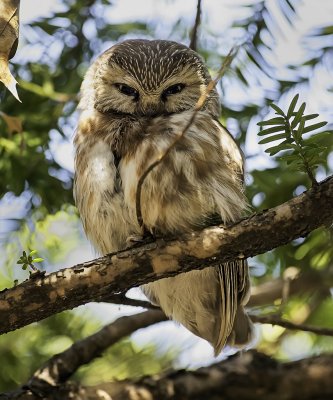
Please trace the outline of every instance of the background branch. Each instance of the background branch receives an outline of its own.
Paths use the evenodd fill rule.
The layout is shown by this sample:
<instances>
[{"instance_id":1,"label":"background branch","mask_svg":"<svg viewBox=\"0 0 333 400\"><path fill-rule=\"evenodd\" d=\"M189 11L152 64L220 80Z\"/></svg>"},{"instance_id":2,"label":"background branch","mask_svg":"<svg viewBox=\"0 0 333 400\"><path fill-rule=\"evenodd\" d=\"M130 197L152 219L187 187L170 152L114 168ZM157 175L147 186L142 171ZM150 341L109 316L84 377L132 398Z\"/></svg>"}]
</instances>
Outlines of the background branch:
<instances>
[{"instance_id":1,"label":"background branch","mask_svg":"<svg viewBox=\"0 0 333 400\"><path fill-rule=\"evenodd\" d=\"M33 377L29 380L28 387L35 393L46 393L46 387L48 387L47 392L51 392L57 389L58 385L65 382L81 366L88 363L98 356L109 347L137 330L162 321L167 319L164 313L158 310L152 310L130 316L121 317L114 322L107 325L94 334L86 338L75 343L65 351L52 357L44 366L34 373Z\"/></svg>"},{"instance_id":2,"label":"background branch","mask_svg":"<svg viewBox=\"0 0 333 400\"><path fill-rule=\"evenodd\" d=\"M75 343L65 351L52 357L43 367L36 371L30 380L27 385L32 392L45 396L45 394L57 390L59 385L67 381L77 370L81 366L90 362L94 359L102 354L106 349L125 337L137 330L162 321L168 320L162 311L157 309L148 311L130 316L121 317L114 322L107 325L94 334ZM333 329L313 327L296 324L290 322L274 316L263 316L249 315L253 322L277 325L294 330L301 330L323 335L333 336ZM138 306L142 306L141 301L134 300L132 304L137 303Z\"/></svg>"},{"instance_id":3,"label":"background branch","mask_svg":"<svg viewBox=\"0 0 333 400\"><path fill-rule=\"evenodd\" d=\"M250 313L249 316L254 323L266 324L277 325L285 328L289 330L293 330L304 331L326 336L333 336L333 329L329 328L321 327L311 326L304 324L294 323L278 316L273 314L265 315L259 315ZM138 300L134 299L130 299L125 296L120 296L120 299L113 303L138 307L155 310L159 310L159 308L146 301Z\"/></svg>"},{"instance_id":4,"label":"background branch","mask_svg":"<svg viewBox=\"0 0 333 400\"><path fill-rule=\"evenodd\" d=\"M333 285L333 268L331 268L323 271L315 270L307 270L301 272L290 281L289 296L290 296L312 292L313 293L322 293L324 297L330 296L330 289ZM273 304L275 300L282 299L285 281L281 278L278 278L271 281L263 283L257 286L252 286L251 291L251 296L248 303L248 307L253 307L264 306L269 304Z\"/></svg>"},{"instance_id":5,"label":"background branch","mask_svg":"<svg viewBox=\"0 0 333 400\"><path fill-rule=\"evenodd\" d=\"M315 334L329 336L333 336L333 329L323 327L319 327L311 326L303 324L296 324L292 322L286 320L272 315L255 315L251 314L250 316L251 320L255 323L267 324L276 325L280 326L289 330L294 330L310 332Z\"/></svg>"},{"instance_id":6,"label":"background branch","mask_svg":"<svg viewBox=\"0 0 333 400\"><path fill-rule=\"evenodd\" d=\"M195 20L194 25L192 29L191 36L190 44L189 46L192 50L197 51L198 31L201 21L201 0L198 0L197 3L197 7Z\"/></svg>"},{"instance_id":7,"label":"background branch","mask_svg":"<svg viewBox=\"0 0 333 400\"><path fill-rule=\"evenodd\" d=\"M237 354L219 363L193 371L174 371L161 375L156 375L135 380L129 380L104 384L93 387L85 387L69 382L58 387L56 392L49 393L44 399L55 400L69 398L73 400L103 400L107 399L118 400L148 399L181 400L201 400L206 397L212 400L218 400L222 398L230 400L247 400L251 398L258 400L275 400L279 399L290 400L303 399L301 400L331 399L333 395L332 377L333 373L333 355L323 355L286 363L281 363L261 353L250 351ZM0 395L0 400L40 400L39 396L25 387L15 392Z\"/></svg>"},{"instance_id":8,"label":"background branch","mask_svg":"<svg viewBox=\"0 0 333 400\"><path fill-rule=\"evenodd\" d=\"M321 294L321 298L327 298L330 294L330 289L333 285L333 267L326 270L308 270L300 272L290 280L289 287L289 297L296 295L308 293L314 293ZM277 300L282 299L284 290L285 280L281 278L277 278L270 281L251 287L251 295L247 306L250 308L271 305ZM153 305L147 301L129 298L124 294L119 294L115 295L107 293L94 301L99 302L104 302L122 305L141 307L147 309L159 309L159 307ZM288 267L286 271L288 273Z\"/></svg>"}]
</instances>

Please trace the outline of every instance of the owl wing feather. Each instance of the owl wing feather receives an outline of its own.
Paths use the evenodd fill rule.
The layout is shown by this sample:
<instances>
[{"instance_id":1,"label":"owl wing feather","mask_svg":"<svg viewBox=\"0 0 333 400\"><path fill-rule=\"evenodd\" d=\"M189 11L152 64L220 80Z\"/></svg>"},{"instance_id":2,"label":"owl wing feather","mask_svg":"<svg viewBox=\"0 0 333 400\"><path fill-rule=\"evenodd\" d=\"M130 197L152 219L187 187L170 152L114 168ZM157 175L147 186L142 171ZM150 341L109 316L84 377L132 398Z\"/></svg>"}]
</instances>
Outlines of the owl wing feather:
<instances>
[{"instance_id":1,"label":"owl wing feather","mask_svg":"<svg viewBox=\"0 0 333 400\"><path fill-rule=\"evenodd\" d=\"M221 297L221 313L223 316L219 336L214 346L215 354L218 354L222 349L227 341L229 345L236 346L243 346L249 342L253 333L252 324L245 312L243 307L246 303L249 289L248 266L246 260L238 260L223 264L218 267L218 272L220 281Z\"/></svg>"}]
</instances>

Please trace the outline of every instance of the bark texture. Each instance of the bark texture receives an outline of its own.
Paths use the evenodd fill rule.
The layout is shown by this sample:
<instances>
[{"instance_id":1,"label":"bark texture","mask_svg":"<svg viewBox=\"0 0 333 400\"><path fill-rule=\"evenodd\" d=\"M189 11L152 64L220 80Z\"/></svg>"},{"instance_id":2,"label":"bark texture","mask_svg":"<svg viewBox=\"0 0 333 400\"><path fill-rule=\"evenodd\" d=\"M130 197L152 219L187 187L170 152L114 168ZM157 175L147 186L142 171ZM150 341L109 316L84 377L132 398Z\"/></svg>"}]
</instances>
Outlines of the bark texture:
<instances>
[{"instance_id":1,"label":"bark texture","mask_svg":"<svg viewBox=\"0 0 333 400\"><path fill-rule=\"evenodd\" d=\"M160 239L144 245L122 251L46 275L36 274L26 281L10 289L0 292L0 333L11 331L61 311L71 309L82 304L126 292L129 288L158 279L194 269L200 269L240 258L245 258L268 251L299 237L304 237L318 227L331 224L333 220L333 177L330 177L312 189L276 207L251 216L229 227L211 227L200 232L196 232L179 239Z\"/></svg>"}]
</instances>

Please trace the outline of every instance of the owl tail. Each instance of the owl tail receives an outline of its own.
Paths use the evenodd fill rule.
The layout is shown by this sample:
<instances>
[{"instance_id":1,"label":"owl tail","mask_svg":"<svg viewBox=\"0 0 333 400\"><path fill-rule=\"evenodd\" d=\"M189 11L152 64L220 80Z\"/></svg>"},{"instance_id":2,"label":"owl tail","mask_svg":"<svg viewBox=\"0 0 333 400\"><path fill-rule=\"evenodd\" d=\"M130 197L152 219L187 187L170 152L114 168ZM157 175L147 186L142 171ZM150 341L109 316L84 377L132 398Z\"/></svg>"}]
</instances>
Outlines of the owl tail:
<instances>
[{"instance_id":1,"label":"owl tail","mask_svg":"<svg viewBox=\"0 0 333 400\"><path fill-rule=\"evenodd\" d=\"M233 329L227 341L230 346L237 347L243 347L251 341L253 337L253 326L252 322L246 313L243 307L239 306L236 313Z\"/></svg>"},{"instance_id":2,"label":"owl tail","mask_svg":"<svg viewBox=\"0 0 333 400\"><path fill-rule=\"evenodd\" d=\"M252 337L252 323L246 315L243 306L237 302L243 298L243 292L248 291L248 278L246 269L243 274L239 274L238 265L226 265L219 268L207 268L201 271L193 271L170 278L163 279L143 286L143 291L152 302L160 306L166 315L183 325L194 334L208 341L214 347L215 355L221 352L226 343L236 346L244 346ZM240 281L240 275L245 279Z\"/></svg>"},{"instance_id":3,"label":"owl tail","mask_svg":"<svg viewBox=\"0 0 333 400\"><path fill-rule=\"evenodd\" d=\"M221 352L226 343L231 346L242 348L251 341L253 334L253 324L247 315L243 306L248 301L250 287L248 271L248 266L246 260L239 260L220 265L218 271L220 287L220 293L217 292L217 296L220 300L220 309L221 317L216 328L219 334L215 336L215 342L212 343L216 356Z\"/></svg>"}]
</instances>

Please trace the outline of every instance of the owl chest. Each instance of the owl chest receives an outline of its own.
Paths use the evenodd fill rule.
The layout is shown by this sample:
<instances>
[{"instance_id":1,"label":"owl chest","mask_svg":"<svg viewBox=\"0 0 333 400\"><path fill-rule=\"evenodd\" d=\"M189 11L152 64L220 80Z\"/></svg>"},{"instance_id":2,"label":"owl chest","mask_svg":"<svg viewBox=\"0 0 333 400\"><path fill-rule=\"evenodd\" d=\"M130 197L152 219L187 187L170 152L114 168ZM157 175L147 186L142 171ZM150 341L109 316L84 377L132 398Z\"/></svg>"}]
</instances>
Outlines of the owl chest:
<instances>
[{"instance_id":1,"label":"owl chest","mask_svg":"<svg viewBox=\"0 0 333 400\"><path fill-rule=\"evenodd\" d=\"M211 182L207 175L205 180L198 178L201 172L197 171L201 166L197 165L195 155L183 147L175 146L161 162L150 170L150 166L163 155L170 145L170 138L159 138L155 140L147 140L142 143L134 154L121 160L119 167L125 204L128 209L130 219L136 223L137 219L136 211L140 208L144 224L147 228L164 234L182 232L195 228L210 214L214 212L215 205L211 191L207 189ZM141 177L145 176L144 181Z\"/></svg>"}]
</instances>

